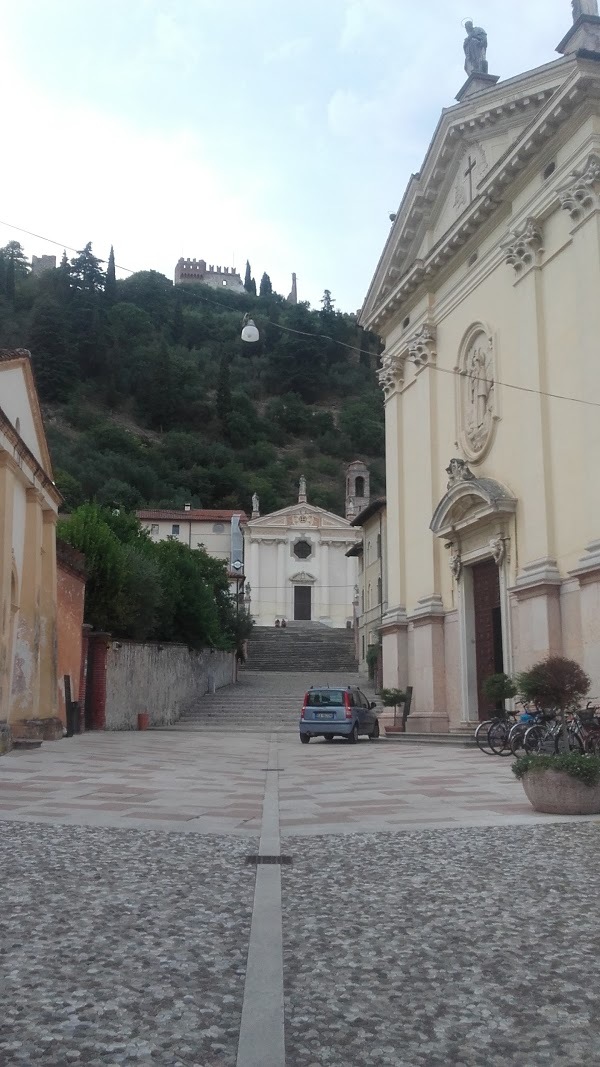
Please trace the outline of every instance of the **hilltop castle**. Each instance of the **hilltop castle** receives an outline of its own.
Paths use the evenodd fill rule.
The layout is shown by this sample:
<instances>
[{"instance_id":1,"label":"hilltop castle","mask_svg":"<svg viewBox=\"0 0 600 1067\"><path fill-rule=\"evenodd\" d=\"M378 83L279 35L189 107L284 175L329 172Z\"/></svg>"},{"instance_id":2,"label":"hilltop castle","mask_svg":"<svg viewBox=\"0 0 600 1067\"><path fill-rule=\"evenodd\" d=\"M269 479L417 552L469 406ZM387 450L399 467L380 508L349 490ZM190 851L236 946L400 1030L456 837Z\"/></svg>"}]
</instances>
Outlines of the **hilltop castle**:
<instances>
[{"instance_id":1,"label":"hilltop castle","mask_svg":"<svg viewBox=\"0 0 600 1067\"><path fill-rule=\"evenodd\" d=\"M239 293L246 292L241 278L234 268L216 266L212 265L208 266L204 260L188 259L180 258L175 268L174 281L175 285L182 284L204 284L216 289L226 288Z\"/></svg>"}]
</instances>

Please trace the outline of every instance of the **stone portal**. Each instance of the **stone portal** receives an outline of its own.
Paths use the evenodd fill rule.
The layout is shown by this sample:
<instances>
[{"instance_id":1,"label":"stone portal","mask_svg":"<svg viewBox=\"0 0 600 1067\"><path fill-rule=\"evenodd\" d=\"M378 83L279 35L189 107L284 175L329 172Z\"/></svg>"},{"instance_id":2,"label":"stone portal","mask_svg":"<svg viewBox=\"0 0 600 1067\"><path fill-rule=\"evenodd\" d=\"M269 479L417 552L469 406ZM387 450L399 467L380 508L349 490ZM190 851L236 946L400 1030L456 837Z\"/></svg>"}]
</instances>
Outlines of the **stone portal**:
<instances>
[{"instance_id":1,"label":"stone portal","mask_svg":"<svg viewBox=\"0 0 600 1067\"><path fill-rule=\"evenodd\" d=\"M504 664L500 583L498 566L494 560L490 559L477 564L472 567L476 655L477 688L479 716L480 720L486 720L497 709L483 694L483 684L485 679L504 670Z\"/></svg>"}]
</instances>

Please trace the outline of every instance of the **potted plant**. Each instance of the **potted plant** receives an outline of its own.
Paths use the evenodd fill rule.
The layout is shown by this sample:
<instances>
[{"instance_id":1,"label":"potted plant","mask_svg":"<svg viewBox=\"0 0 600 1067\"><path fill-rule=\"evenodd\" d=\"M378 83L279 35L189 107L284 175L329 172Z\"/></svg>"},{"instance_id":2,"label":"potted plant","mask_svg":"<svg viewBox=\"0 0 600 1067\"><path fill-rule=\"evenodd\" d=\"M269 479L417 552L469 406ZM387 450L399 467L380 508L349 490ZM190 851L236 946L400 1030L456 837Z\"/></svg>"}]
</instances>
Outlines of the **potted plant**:
<instances>
[{"instance_id":1,"label":"potted plant","mask_svg":"<svg viewBox=\"0 0 600 1067\"><path fill-rule=\"evenodd\" d=\"M517 682L520 695L525 702L534 704L538 710L547 713L557 713L561 720L561 748L569 752L569 739L567 725L567 714L569 710L575 710L588 692L591 684L590 679L577 662L558 656L551 656L536 664L529 670L518 675Z\"/></svg>"},{"instance_id":2,"label":"potted plant","mask_svg":"<svg viewBox=\"0 0 600 1067\"><path fill-rule=\"evenodd\" d=\"M570 709L575 709L589 691L590 679L577 662L562 657L551 656L519 675L517 681L520 694L525 701L532 703L542 712L559 714L561 722L559 741L562 752L538 755L526 755L518 758L513 766L514 773L522 783L527 797L535 810L546 813L570 815L600 813L600 758L584 756L578 752L570 752L567 714Z\"/></svg>"},{"instance_id":3,"label":"potted plant","mask_svg":"<svg viewBox=\"0 0 600 1067\"><path fill-rule=\"evenodd\" d=\"M548 755L525 755L518 758L513 765L513 772L522 783L526 794L534 810L550 814L573 815L588 815L600 813L600 757L583 755L579 751Z\"/></svg>"},{"instance_id":4,"label":"potted plant","mask_svg":"<svg viewBox=\"0 0 600 1067\"><path fill-rule=\"evenodd\" d=\"M381 694L382 703L384 707L393 707L394 711L394 718L393 725L386 726L386 732L394 732L398 733L403 732L405 728L403 724L397 724L397 710L398 706L405 703L406 695L403 691L396 689L382 689Z\"/></svg>"},{"instance_id":5,"label":"potted plant","mask_svg":"<svg viewBox=\"0 0 600 1067\"><path fill-rule=\"evenodd\" d=\"M516 696L518 690L514 681L507 675L503 673L499 673L488 677L483 683L482 687L484 695L496 709L496 713L498 717L504 717L508 714L505 705L505 701L510 700Z\"/></svg>"}]
</instances>

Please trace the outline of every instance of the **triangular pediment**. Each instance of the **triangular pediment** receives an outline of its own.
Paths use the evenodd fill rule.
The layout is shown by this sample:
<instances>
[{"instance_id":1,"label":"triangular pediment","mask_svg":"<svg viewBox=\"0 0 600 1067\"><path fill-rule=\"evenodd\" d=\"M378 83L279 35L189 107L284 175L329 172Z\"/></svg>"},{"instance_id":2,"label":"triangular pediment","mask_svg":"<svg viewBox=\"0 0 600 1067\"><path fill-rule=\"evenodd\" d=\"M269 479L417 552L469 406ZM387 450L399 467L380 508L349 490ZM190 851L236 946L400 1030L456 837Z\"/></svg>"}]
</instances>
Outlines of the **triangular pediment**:
<instances>
[{"instance_id":1,"label":"triangular pediment","mask_svg":"<svg viewBox=\"0 0 600 1067\"><path fill-rule=\"evenodd\" d=\"M292 528L297 529L352 530L350 521L340 516L313 505L298 503L264 516L251 520L248 524L248 529L252 531L264 531L269 529L278 530Z\"/></svg>"},{"instance_id":2,"label":"triangular pediment","mask_svg":"<svg viewBox=\"0 0 600 1067\"><path fill-rule=\"evenodd\" d=\"M401 302L397 298L410 271L415 272L416 286L432 273L432 264L437 268L440 250L446 241L452 241L455 250L463 246L453 238L460 226L471 234L490 215L496 202L490 190L499 171L507 160L526 143L530 154L544 152L544 139L533 135L534 128L543 123L545 113L553 109L555 100L570 88L578 73L576 60L561 59L473 95L459 104L444 110L420 172L411 177L365 301L360 319L362 325L377 329L381 309ZM549 137L557 126L553 121Z\"/></svg>"},{"instance_id":3,"label":"triangular pediment","mask_svg":"<svg viewBox=\"0 0 600 1067\"><path fill-rule=\"evenodd\" d=\"M48 478L52 479L52 466L38 397L28 352L24 350L16 350L12 352L0 352L0 407L24 444Z\"/></svg>"}]
</instances>

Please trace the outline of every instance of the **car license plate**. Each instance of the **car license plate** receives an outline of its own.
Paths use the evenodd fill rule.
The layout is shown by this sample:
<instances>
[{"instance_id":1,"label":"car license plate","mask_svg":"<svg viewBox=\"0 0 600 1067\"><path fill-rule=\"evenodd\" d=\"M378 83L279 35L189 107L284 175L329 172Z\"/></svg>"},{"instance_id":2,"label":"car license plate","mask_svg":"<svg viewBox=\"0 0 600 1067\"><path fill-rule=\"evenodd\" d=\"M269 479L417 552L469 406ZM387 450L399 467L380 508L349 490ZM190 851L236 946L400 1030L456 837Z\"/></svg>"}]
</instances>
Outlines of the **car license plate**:
<instances>
[{"instance_id":1,"label":"car license plate","mask_svg":"<svg viewBox=\"0 0 600 1067\"><path fill-rule=\"evenodd\" d=\"M331 713L327 712L320 712L316 713L316 719L322 719L327 720L331 718Z\"/></svg>"}]
</instances>

